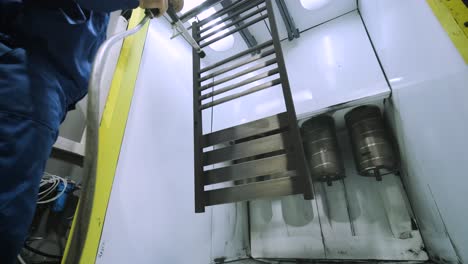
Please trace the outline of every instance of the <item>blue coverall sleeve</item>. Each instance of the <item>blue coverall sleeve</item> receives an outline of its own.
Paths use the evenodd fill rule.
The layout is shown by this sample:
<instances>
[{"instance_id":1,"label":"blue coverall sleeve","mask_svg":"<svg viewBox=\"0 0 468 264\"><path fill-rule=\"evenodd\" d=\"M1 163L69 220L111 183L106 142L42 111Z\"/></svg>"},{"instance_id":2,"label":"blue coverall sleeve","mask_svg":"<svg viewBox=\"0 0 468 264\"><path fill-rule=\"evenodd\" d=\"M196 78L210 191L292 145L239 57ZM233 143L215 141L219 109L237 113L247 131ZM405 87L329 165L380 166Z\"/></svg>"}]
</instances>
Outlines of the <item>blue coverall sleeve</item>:
<instances>
[{"instance_id":1,"label":"blue coverall sleeve","mask_svg":"<svg viewBox=\"0 0 468 264\"><path fill-rule=\"evenodd\" d=\"M79 5L85 9L96 11L105 12L109 12L117 10L127 9L131 9L135 8L139 5L139 1L137 0L75 0Z\"/></svg>"}]
</instances>

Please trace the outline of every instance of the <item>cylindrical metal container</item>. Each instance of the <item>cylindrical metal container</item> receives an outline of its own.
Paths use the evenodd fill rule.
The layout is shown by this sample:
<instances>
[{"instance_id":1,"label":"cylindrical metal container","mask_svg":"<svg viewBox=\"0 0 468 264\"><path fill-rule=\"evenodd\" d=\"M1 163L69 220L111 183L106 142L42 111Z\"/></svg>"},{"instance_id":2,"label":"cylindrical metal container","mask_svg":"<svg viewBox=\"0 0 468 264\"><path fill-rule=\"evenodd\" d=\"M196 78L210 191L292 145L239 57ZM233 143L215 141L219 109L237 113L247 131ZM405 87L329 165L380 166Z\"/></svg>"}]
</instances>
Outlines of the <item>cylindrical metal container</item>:
<instances>
[{"instance_id":1,"label":"cylindrical metal container","mask_svg":"<svg viewBox=\"0 0 468 264\"><path fill-rule=\"evenodd\" d=\"M384 122L379 107L371 105L367 105L358 107L352 110L345 115L346 124L351 138L351 142L354 154L355 163L359 174L363 176L372 177L376 177L377 180L381 180L381 176L393 172L397 170L397 159L389 136L385 128Z\"/></svg>"},{"instance_id":2,"label":"cylindrical metal container","mask_svg":"<svg viewBox=\"0 0 468 264\"><path fill-rule=\"evenodd\" d=\"M333 181L343 179L345 176L345 171L338 145L335 129L334 119L330 116L326 115L322 115L305 121L301 128L303 143L307 161L313 179L322 182L327 182L330 186Z\"/></svg>"}]
</instances>

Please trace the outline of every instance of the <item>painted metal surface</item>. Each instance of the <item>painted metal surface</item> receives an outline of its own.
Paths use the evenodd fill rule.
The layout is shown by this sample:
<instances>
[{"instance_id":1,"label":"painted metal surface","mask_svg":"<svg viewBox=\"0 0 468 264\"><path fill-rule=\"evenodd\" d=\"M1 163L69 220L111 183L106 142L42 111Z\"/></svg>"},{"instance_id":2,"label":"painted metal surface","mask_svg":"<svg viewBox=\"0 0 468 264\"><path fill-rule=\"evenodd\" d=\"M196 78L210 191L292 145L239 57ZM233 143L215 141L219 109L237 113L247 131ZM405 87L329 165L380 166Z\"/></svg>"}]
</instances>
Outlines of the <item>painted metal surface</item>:
<instances>
[{"instance_id":1,"label":"painted metal surface","mask_svg":"<svg viewBox=\"0 0 468 264\"><path fill-rule=\"evenodd\" d=\"M170 26L162 20L156 20L151 23L133 99L114 183L96 263L183 263L208 264L216 258L236 259L245 257L248 247L248 240L246 210L242 204L207 209L205 214L195 214L193 208L193 179L192 96L191 47L181 39L170 40L171 33ZM211 116L207 110L206 127L210 128Z\"/></svg>"},{"instance_id":2,"label":"painted metal surface","mask_svg":"<svg viewBox=\"0 0 468 264\"><path fill-rule=\"evenodd\" d=\"M353 101L360 104L389 96L390 90L381 71L357 12L354 12L304 32L299 40L291 42L282 42L283 49L297 115L301 119L318 113L327 108L342 104L353 105ZM259 92L243 98L229 102L214 108L214 113L213 131L215 131L262 118L285 111L280 88L274 88ZM255 76L259 72L255 72L246 77ZM272 70L274 66L264 69ZM274 77L264 79L271 81ZM243 71L247 67L238 69ZM229 82L225 85L233 84Z\"/></svg>"},{"instance_id":3,"label":"painted metal surface","mask_svg":"<svg viewBox=\"0 0 468 264\"><path fill-rule=\"evenodd\" d=\"M305 197L311 198L311 180L308 176L300 134L296 123L297 119L293 100L278 34L271 0L265 1L254 1L253 5L246 0L238 3L249 3L238 12L245 11L245 19L252 18L251 22L243 21L244 25L226 32L213 40L209 40L209 36L214 36L216 31L212 31L205 35L201 34L207 29L200 30L200 26L213 19L219 14L226 13L231 7L221 10L202 21L193 23L193 36L201 46L224 39L240 29L267 18L272 32L272 38L264 44L248 49L201 70L200 63L200 56L193 50L194 103L195 185L195 211L203 214L205 206L263 198L303 193ZM202 128L201 111L213 107L215 108L233 100L242 99L260 91L281 84L282 94L280 99L286 106L287 111L282 114L284 122L281 127L285 132L274 129L267 131L255 129L258 125L269 124L270 118L256 120L257 124L234 126L226 130L218 131L215 134L224 139L206 144L210 141L202 143L204 138L214 136L213 134L202 134ZM271 179L256 181L245 181L242 186L204 190L210 184L205 180L213 170L205 170L204 166L225 162L237 161L238 165L230 166L234 170L239 166L244 166L243 170L255 172L257 168L257 162L262 162L265 154L270 157L284 155L284 151L294 158L289 162L295 166L286 167ZM255 66L239 71L236 66L245 65L245 57L252 56L252 51L258 51L271 48L268 56L275 57L265 62L258 63L248 58L247 64L255 63ZM225 142L230 142L231 146L209 151L203 152L203 148L216 145ZM260 71L276 64L274 70L262 73L250 78L245 79L246 74ZM228 177L232 174L224 174L224 181L235 181L239 176ZM267 14L261 16L255 4L260 4L263 10L268 10ZM260 79L277 74L274 81L264 82ZM233 81L234 84L220 88L224 83ZM251 128L247 134L242 133L246 126ZM248 158L250 162L243 162L238 159ZM216 78L215 82L209 82L212 75ZM257 138L245 142L251 135ZM206 73L213 69L216 73ZM208 88L216 89L209 93ZM233 92L229 95L225 95L226 92ZM252 84L252 88L244 88ZM222 26L217 31L223 30ZM219 75L227 76L220 78ZM243 173L242 177L248 176ZM256 102L262 104L261 100Z\"/></svg>"},{"instance_id":4,"label":"painted metal surface","mask_svg":"<svg viewBox=\"0 0 468 264\"><path fill-rule=\"evenodd\" d=\"M468 107L466 103L468 76L468 67L428 5L425 1L389 0L385 1L359 0L360 9L393 90L392 99L387 106L388 115L396 131L403 159L404 179L427 248L434 261L455 263L468 261L468 229L466 222L468 215L468 206L466 202L466 189L468 165L468 141L466 140Z\"/></svg>"},{"instance_id":5,"label":"painted metal surface","mask_svg":"<svg viewBox=\"0 0 468 264\"><path fill-rule=\"evenodd\" d=\"M352 178L349 192L364 192L361 196L347 197L343 186L337 185L325 191L319 188L315 190L318 196L317 202L304 201L300 196L291 196L280 199L256 201L251 203L252 256L256 257L277 258L321 258L364 259L368 258L381 259L414 259L423 260L427 258L421 250L422 243L418 231L412 232L410 214L405 204L403 187L394 178L382 186L384 190L390 189L390 197L393 203L381 198L375 186L355 174ZM333 106L354 101L360 103L387 97L390 92L367 37L365 30L357 13L352 13L305 32L299 42L284 43L284 51L296 106L300 114L308 116ZM248 97L223 104L213 109L213 130L215 131L284 111L284 107L279 100L281 95L279 90L263 91ZM357 206L353 213L356 227L351 227L349 217L346 221L346 198L352 200ZM401 242L400 236L412 237ZM387 214L391 215L393 223L387 220ZM340 240L343 235L349 239ZM252 107L263 101L260 106ZM403 231L397 229L400 224ZM347 169L354 170L354 165ZM345 123L340 119L339 124ZM335 215L329 216L330 211ZM330 208L330 204L337 205Z\"/></svg>"},{"instance_id":6,"label":"painted metal surface","mask_svg":"<svg viewBox=\"0 0 468 264\"><path fill-rule=\"evenodd\" d=\"M381 71L377 60L367 37L365 30L357 12L356 11L326 23L303 33L300 40L295 42L282 42L285 53L286 65L290 74L291 85L298 115L300 119L325 108L365 98L384 98L389 95L390 90Z\"/></svg>"}]
</instances>

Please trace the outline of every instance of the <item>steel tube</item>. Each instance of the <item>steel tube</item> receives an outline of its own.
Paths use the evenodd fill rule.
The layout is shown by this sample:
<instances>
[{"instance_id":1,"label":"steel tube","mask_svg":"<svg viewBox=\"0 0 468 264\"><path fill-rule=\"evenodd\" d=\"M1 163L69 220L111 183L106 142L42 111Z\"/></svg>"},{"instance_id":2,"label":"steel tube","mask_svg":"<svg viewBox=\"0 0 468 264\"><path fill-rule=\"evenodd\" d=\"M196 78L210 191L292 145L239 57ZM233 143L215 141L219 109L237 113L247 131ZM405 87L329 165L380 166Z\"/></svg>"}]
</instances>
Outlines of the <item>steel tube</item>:
<instances>
[{"instance_id":1,"label":"steel tube","mask_svg":"<svg viewBox=\"0 0 468 264\"><path fill-rule=\"evenodd\" d=\"M254 66L242 71L230 76L228 76L219 80L205 85L200 88L200 92L207 89L218 85L237 78L249 73L259 70L266 67L274 64L277 63L277 59L273 57L273 59L257 64Z\"/></svg>"},{"instance_id":2,"label":"steel tube","mask_svg":"<svg viewBox=\"0 0 468 264\"><path fill-rule=\"evenodd\" d=\"M252 1L245 0L245 1L240 0L242 1L236 1L227 6L224 7L219 11L206 18L199 22L199 26L202 27L212 21L222 16L227 14L233 10L234 10L248 3Z\"/></svg>"},{"instance_id":3,"label":"steel tube","mask_svg":"<svg viewBox=\"0 0 468 264\"><path fill-rule=\"evenodd\" d=\"M203 48L212 44L220 40L237 32L243 29L251 26L269 17L267 16L269 15L262 15L262 16L253 20L226 33L218 37L204 43L200 45L201 47L202 48Z\"/></svg>"},{"instance_id":4,"label":"steel tube","mask_svg":"<svg viewBox=\"0 0 468 264\"><path fill-rule=\"evenodd\" d=\"M272 49L260 54L258 54L251 57L246 60L244 60L230 66L207 75L200 79L200 82L202 82L221 74L222 74L235 69L260 59L271 55L275 53L276 52Z\"/></svg>"},{"instance_id":5,"label":"steel tube","mask_svg":"<svg viewBox=\"0 0 468 264\"><path fill-rule=\"evenodd\" d=\"M266 7L263 7L263 8L256 10L250 13L243 17L241 17L229 23L222 26L223 27L218 28L215 30L200 37L199 42L206 40L222 31L227 29L240 23L266 10Z\"/></svg>"},{"instance_id":6,"label":"steel tube","mask_svg":"<svg viewBox=\"0 0 468 264\"><path fill-rule=\"evenodd\" d=\"M304 187L304 199L313 199L312 186L312 181L309 176L309 172L306 164L304 151L302 143L299 129L297 125L296 112L294 105L293 99L285 63L277 26L272 2L271 0L266 0L266 4L269 16L268 16L272 38L273 37L276 56L278 59L278 67L280 70L280 74L282 81L282 89L285 100L285 105L287 110L290 130L289 133L294 140L291 144L298 156L296 159L296 168L299 174L302 179L302 183Z\"/></svg>"},{"instance_id":7,"label":"steel tube","mask_svg":"<svg viewBox=\"0 0 468 264\"><path fill-rule=\"evenodd\" d=\"M275 79L277 80L270 81L260 85L251 88L242 92L228 96L203 105L201 107L202 110L211 107L239 98L249 94L257 92L264 89L272 87L276 85L281 84L281 79Z\"/></svg>"},{"instance_id":8,"label":"steel tube","mask_svg":"<svg viewBox=\"0 0 468 264\"><path fill-rule=\"evenodd\" d=\"M224 18L210 25L203 28L199 33L200 34L202 34L206 32L220 24L227 21L232 19L241 14L260 4L264 1L262 0L256 0L258 1L253 1L246 6L234 12L227 17Z\"/></svg>"},{"instance_id":9,"label":"steel tube","mask_svg":"<svg viewBox=\"0 0 468 264\"><path fill-rule=\"evenodd\" d=\"M225 59L207 67L201 69L200 74L218 67L237 59L249 54L250 54L263 49L272 45L273 41L271 40L257 46L244 51Z\"/></svg>"},{"instance_id":10,"label":"steel tube","mask_svg":"<svg viewBox=\"0 0 468 264\"><path fill-rule=\"evenodd\" d=\"M272 76L280 72L279 71L278 69L274 69L269 71L256 75L241 82L221 88L207 94L200 96L200 100L208 99L207 98L221 94L232 90L246 85L259 80Z\"/></svg>"},{"instance_id":11,"label":"steel tube","mask_svg":"<svg viewBox=\"0 0 468 264\"><path fill-rule=\"evenodd\" d=\"M200 71L200 58L197 53L196 49L193 49L192 55L193 69L193 80L194 84L193 89L193 110L194 132L194 166L195 178L194 182L195 204L195 212L200 213L205 212L205 208L206 200L203 184L203 156L201 144L202 144L203 132L203 127L202 114L199 108L199 103L198 99L200 95L199 88L200 84L198 80L200 76L199 69ZM192 27L192 36L198 35L199 27L196 21Z\"/></svg>"}]
</instances>

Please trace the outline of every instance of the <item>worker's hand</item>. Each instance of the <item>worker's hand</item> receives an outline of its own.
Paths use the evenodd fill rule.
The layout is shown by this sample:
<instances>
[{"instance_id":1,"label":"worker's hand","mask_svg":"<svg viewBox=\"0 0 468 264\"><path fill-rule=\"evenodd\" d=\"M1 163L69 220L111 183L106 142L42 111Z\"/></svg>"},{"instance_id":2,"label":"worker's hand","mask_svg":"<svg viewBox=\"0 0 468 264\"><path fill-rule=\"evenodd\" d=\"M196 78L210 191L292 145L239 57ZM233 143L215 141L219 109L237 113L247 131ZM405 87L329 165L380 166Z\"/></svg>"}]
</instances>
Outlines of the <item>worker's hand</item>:
<instances>
[{"instance_id":1,"label":"worker's hand","mask_svg":"<svg viewBox=\"0 0 468 264\"><path fill-rule=\"evenodd\" d=\"M157 9L160 11L156 14L153 15L162 16L167 10L169 6L168 0L140 0L140 7L146 9Z\"/></svg>"}]
</instances>

